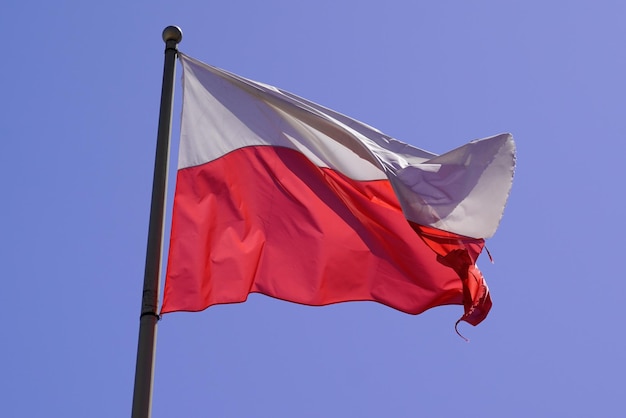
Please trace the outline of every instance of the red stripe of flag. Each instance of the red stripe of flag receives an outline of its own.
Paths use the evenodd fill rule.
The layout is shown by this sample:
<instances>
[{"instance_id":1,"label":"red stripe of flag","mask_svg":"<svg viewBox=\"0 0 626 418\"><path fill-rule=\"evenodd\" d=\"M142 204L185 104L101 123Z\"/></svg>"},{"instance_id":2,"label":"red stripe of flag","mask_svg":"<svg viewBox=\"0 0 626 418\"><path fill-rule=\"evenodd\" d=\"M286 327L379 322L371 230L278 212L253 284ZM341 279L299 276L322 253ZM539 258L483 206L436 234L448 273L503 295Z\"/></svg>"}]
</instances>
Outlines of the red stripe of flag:
<instances>
[{"instance_id":1,"label":"red stripe of flag","mask_svg":"<svg viewBox=\"0 0 626 418\"><path fill-rule=\"evenodd\" d=\"M169 256L162 313L178 311L200 311L212 305L245 301L250 293L255 292L297 303L316 306L348 301L375 301L410 314L418 314L432 307L450 304L463 304L466 312L461 319L475 325L485 318L491 306L488 289L474 262L483 248L483 239L470 238L408 222L388 180L361 181L353 180L331 169L318 167L296 150L281 147L259 146L238 149L208 163L178 170Z\"/></svg>"}]
</instances>

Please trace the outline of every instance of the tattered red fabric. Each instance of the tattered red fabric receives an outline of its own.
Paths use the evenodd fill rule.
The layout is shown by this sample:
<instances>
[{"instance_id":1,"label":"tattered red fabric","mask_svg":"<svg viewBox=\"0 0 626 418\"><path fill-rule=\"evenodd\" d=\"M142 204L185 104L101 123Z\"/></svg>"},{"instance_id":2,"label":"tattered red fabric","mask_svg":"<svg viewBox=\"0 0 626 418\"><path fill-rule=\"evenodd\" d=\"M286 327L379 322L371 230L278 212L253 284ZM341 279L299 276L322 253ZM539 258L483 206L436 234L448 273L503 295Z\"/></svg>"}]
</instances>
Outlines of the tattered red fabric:
<instances>
[{"instance_id":1,"label":"tattered red fabric","mask_svg":"<svg viewBox=\"0 0 626 418\"><path fill-rule=\"evenodd\" d=\"M476 265L476 261L484 246L484 241L460 236L444 231L420 225L412 224L413 227L431 249L437 253L439 262L451 268L456 272L463 283L463 304L466 312L460 319L471 324L476 325L484 320L492 306L492 303L487 285L482 274Z\"/></svg>"}]
</instances>

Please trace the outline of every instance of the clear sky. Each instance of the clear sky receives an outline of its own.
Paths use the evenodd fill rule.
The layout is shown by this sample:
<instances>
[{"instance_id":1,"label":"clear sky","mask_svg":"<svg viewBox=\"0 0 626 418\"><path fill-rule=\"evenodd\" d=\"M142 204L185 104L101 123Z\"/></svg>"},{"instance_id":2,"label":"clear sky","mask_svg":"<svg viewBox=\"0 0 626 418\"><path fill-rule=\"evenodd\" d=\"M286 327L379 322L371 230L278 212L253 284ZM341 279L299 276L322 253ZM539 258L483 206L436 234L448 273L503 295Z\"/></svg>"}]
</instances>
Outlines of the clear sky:
<instances>
[{"instance_id":1,"label":"clear sky","mask_svg":"<svg viewBox=\"0 0 626 418\"><path fill-rule=\"evenodd\" d=\"M459 326L471 342L466 344L453 330L462 306L440 307L414 317L378 304L362 302L313 309L253 294L245 304L212 307L201 313L170 313L159 323L153 417L615 417L624 416L625 336L623 310L626 283L620 244L625 229L623 157L626 150L626 1L314 1L82 1L36 2L5 0L0 15L3 58L0 70L0 227L0 305L4 313L0 341L0 417L130 417L164 46L160 34L166 25L178 24L185 34L179 50L208 63L280 87L368 123L397 138L438 154L475 139L509 131L517 138L518 162L512 193L498 233L486 243L496 264L483 255L478 262L490 286L495 307L479 327ZM178 66L172 156L176 162L180 108L180 70Z\"/></svg>"}]
</instances>

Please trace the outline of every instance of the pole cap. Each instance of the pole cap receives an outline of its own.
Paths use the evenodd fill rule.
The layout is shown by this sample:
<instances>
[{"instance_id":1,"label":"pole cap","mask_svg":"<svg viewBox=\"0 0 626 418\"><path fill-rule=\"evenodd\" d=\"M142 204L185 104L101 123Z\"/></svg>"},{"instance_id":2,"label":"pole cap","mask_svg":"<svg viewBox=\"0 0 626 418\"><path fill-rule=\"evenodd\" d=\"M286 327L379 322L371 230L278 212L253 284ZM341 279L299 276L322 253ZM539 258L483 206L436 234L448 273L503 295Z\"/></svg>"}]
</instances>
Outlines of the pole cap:
<instances>
[{"instance_id":1,"label":"pole cap","mask_svg":"<svg viewBox=\"0 0 626 418\"><path fill-rule=\"evenodd\" d=\"M163 30L162 37L164 42L173 41L177 44L181 42L183 36L182 31L178 26L168 26Z\"/></svg>"}]
</instances>

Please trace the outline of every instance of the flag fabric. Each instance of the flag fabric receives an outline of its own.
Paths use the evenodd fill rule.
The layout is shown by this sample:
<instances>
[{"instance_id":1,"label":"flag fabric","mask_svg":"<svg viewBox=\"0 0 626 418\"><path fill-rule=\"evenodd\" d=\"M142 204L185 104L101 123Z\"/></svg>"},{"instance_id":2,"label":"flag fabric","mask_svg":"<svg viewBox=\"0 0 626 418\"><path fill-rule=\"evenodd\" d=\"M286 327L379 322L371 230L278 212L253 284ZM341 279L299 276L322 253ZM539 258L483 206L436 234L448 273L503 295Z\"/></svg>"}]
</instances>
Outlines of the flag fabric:
<instances>
[{"instance_id":1,"label":"flag fabric","mask_svg":"<svg viewBox=\"0 0 626 418\"><path fill-rule=\"evenodd\" d=\"M250 293L256 292L288 301L315 306L350 301L375 301L414 315L436 306L456 304L465 306L461 319L475 326L485 318L492 304L487 285L475 264L487 238L493 235L499 223L512 183L515 161L515 145L509 133L471 142L439 156L396 140L369 126L280 89L232 74L179 53L183 68L183 104L178 167L162 313L203 310L212 305L245 301Z\"/></svg>"}]
</instances>

